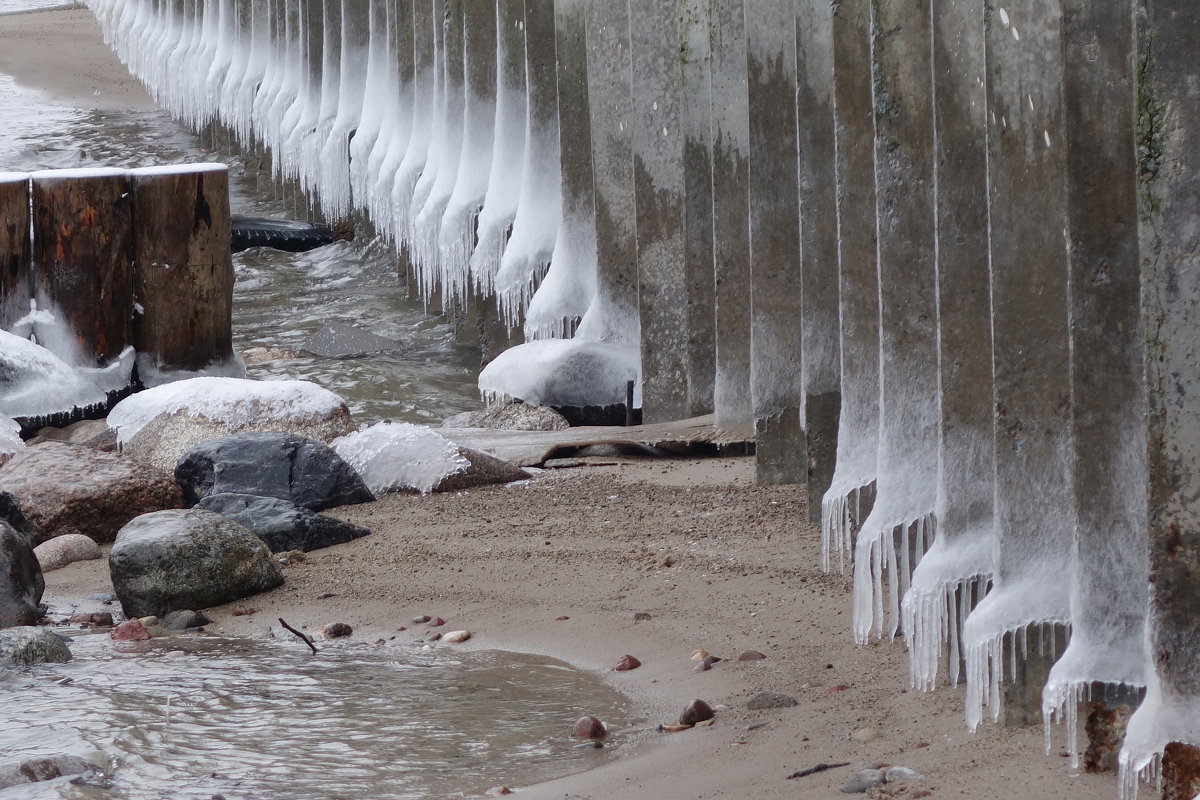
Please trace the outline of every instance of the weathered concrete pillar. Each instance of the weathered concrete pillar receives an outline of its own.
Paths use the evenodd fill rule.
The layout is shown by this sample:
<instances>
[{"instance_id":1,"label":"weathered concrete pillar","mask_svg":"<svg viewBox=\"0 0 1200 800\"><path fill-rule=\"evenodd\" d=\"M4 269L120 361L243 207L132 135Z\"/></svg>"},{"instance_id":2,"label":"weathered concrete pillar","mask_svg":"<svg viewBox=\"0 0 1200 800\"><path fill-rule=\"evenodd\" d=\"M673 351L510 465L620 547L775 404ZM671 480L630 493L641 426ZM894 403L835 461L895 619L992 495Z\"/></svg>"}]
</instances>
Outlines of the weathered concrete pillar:
<instances>
[{"instance_id":1,"label":"weathered concrete pillar","mask_svg":"<svg viewBox=\"0 0 1200 800\"><path fill-rule=\"evenodd\" d=\"M1145 396L1137 227L1131 10L1128 2L1063 0L1064 118L1067 153L1071 338L1072 428L1076 525L1071 598L1072 641L1063 658L1052 668L1043 698L1043 714L1057 713L1067 719L1067 747L1078 766L1077 713L1066 705L1080 703L1085 690L1110 683L1114 689L1144 685L1142 650L1147 599L1148 549L1143 538L1147 523ZM1105 732L1105 719L1123 728L1121 707L1128 704L1130 691L1118 691L1117 706L1105 712L1104 691L1094 692L1088 709L1089 771L1116 765L1113 735Z\"/></svg>"},{"instance_id":2,"label":"weathered concrete pillar","mask_svg":"<svg viewBox=\"0 0 1200 800\"><path fill-rule=\"evenodd\" d=\"M102 367L114 361L131 342L131 319L133 308L131 204L128 174L120 169L96 169L35 172L32 176L32 197L35 291L39 309L50 311L56 319L53 323L38 323L35 328L39 342L68 363L86 367Z\"/></svg>"},{"instance_id":3,"label":"weathered concrete pillar","mask_svg":"<svg viewBox=\"0 0 1200 800\"><path fill-rule=\"evenodd\" d=\"M801 303L799 191L797 177L796 63L795 0L763 0L745 6L749 108L749 150L748 173L751 276L751 392L756 434L757 478L760 484L799 483L807 478L807 456L801 418Z\"/></svg>"},{"instance_id":4,"label":"weathered concrete pillar","mask_svg":"<svg viewBox=\"0 0 1200 800\"><path fill-rule=\"evenodd\" d=\"M1075 520L1071 454L1066 217L1066 136L1063 125L1061 6L1057 0L1019 0L987 20L988 133L991 237L996 483L996 565L993 589L965 622L963 635L967 664L967 719L973 727L981 717L982 705L1007 667L1002 668L1004 634L1028 628L1030 638L1039 627L1065 623L1070 620L1068 573ZM1018 714L1006 709L1006 718L1034 719L1035 712ZM1029 676L1040 672L1027 664ZM995 720L1001 709L990 709Z\"/></svg>"},{"instance_id":5,"label":"weathered concrete pillar","mask_svg":"<svg viewBox=\"0 0 1200 800\"><path fill-rule=\"evenodd\" d=\"M683 157L684 140L679 20L673 0L644 0L629 3L633 98L632 137L635 198L641 343L643 418L648 423L688 417L687 387L688 315L685 269L685 179Z\"/></svg>"},{"instance_id":6,"label":"weathered concrete pillar","mask_svg":"<svg viewBox=\"0 0 1200 800\"><path fill-rule=\"evenodd\" d=\"M629 12L627 3L608 0L586 0L588 86L590 103L597 246L597 298L583 321L578 335L635 346L639 341L637 249L635 220L636 212L631 148L633 107L632 102Z\"/></svg>"},{"instance_id":7,"label":"weathered concrete pillar","mask_svg":"<svg viewBox=\"0 0 1200 800\"><path fill-rule=\"evenodd\" d=\"M939 373L939 462L936 510L937 534L934 543L915 571L905 606L905 627L914 684L927 691L935 688L940 650L945 647L948 681L956 686L960 676L962 619L984 595L992 570L994 470L991 345L991 311L988 269L987 145L983 0L935 0L932 6L935 148L938 179L936 188Z\"/></svg>"},{"instance_id":8,"label":"weathered concrete pillar","mask_svg":"<svg viewBox=\"0 0 1200 800\"><path fill-rule=\"evenodd\" d=\"M875 477L878 446L879 378L879 309L876 253L874 127L870 41L870 0L848 0L835 6L832 23L833 37L835 134L838 189L838 244L841 371L841 396L835 473L822 504L822 566L828 568L835 553L842 566L852 546L852 537L870 509Z\"/></svg>"},{"instance_id":9,"label":"weathered concrete pillar","mask_svg":"<svg viewBox=\"0 0 1200 800\"><path fill-rule=\"evenodd\" d=\"M177 373L211 369L222 372L237 371L232 344L232 312L234 273L229 247L230 225L228 169L222 164L137 169L130 172L133 208L134 288L138 306L133 322L133 343L138 352L137 362L139 379L150 388L178 377Z\"/></svg>"},{"instance_id":10,"label":"weathered concrete pillar","mask_svg":"<svg viewBox=\"0 0 1200 800\"><path fill-rule=\"evenodd\" d=\"M714 411L717 425L750 424L753 419L750 404L750 305L749 210L746 187L749 152L749 117L746 78L747 61L744 10L744 0L712 0L711 51L713 216L716 368L714 387Z\"/></svg>"},{"instance_id":11,"label":"weathered concrete pillar","mask_svg":"<svg viewBox=\"0 0 1200 800\"><path fill-rule=\"evenodd\" d=\"M1139 3L1135 69L1137 167L1141 185L1138 197L1142 292L1149 427L1148 436L1150 585L1146 701L1130 720L1120 764L1126 786L1161 753L1164 799L1190 798L1200 791L1200 721L1195 712L1200 699L1200 595L1195 578L1200 571L1200 350L1200 319L1195 306L1200 293L1200 232L1196 224L1196 210L1200 205L1200 63L1194 56L1200 46L1200 20L1192 4L1178 0L1157 0Z\"/></svg>"},{"instance_id":12,"label":"weathered concrete pillar","mask_svg":"<svg viewBox=\"0 0 1200 800\"><path fill-rule=\"evenodd\" d=\"M34 293L31 271L30 206L30 182L28 173L0 173L0 329L10 330L14 322L28 314Z\"/></svg>"},{"instance_id":13,"label":"weathered concrete pillar","mask_svg":"<svg viewBox=\"0 0 1200 800\"><path fill-rule=\"evenodd\" d=\"M799 144L799 186L801 213L801 270L803 290L801 319L804 426L808 459L807 479L809 522L820 525L822 499L831 484L835 467L840 403L840 358L838 304L838 252L837 201L833 115L833 60L832 5L824 0L798 0L796 24L797 48L797 109Z\"/></svg>"},{"instance_id":14,"label":"weathered concrete pillar","mask_svg":"<svg viewBox=\"0 0 1200 800\"><path fill-rule=\"evenodd\" d=\"M870 636L893 637L899 628L899 604L909 587L911 573L933 539L938 463L938 366L936 320L934 188L935 184L930 6L927 0L879 0L873 3L873 63L875 95L875 146L880 318L880 417L876 496L871 513L861 525L855 551L854 628L860 643Z\"/></svg>"},{"instance_id":15,"label":"weathered concrete pillar","mask_svg":"<svg viewBox=\"0 0 1200 800\"><path fill-rule=\"evenodd\" d=\"M687 414L693 416L712 413L714 409L715 337L715 309L712 168L711 31L712 23L711 0L685 0L677 5L680 18L680 60L682 71L682 111L685 194L684 225L684 263L686 299L688 312L686 372L687 378Z\"/></svg>"}]
</instances>

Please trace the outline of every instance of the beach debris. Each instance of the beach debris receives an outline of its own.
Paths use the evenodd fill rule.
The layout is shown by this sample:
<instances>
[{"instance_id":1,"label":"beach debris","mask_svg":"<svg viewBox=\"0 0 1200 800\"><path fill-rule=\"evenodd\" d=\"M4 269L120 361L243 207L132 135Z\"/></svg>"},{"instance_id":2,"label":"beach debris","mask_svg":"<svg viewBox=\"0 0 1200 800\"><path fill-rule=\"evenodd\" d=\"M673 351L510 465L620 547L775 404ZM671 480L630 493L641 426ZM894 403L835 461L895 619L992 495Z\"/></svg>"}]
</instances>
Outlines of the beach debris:
<instances>
[{"instance_id":1,"label":"beach debris","mask_svg":"<svg viewBox=\"0 0 1200 800\"><path fill-rule=\"evenodd\" d=\"M290 625L282 618L278 618L279 623L287 630L302 640L311 650L313 655L317 654L318 650L310 637Z\"/></svg>"},{"instance_id":2,"label":"beach debris","mask_svg":"<svg viewBox=\"0 0 1200 800\"><path fill-rule=\"evenodd\" d=\"M607 737L607 730L603 723L596 717L592 715L584 715L575 722L572 729L571 738L598 740Z\"/></svg>"},{"instance_id":3,"label":"beach debris","mask_svg":"<svg viewBox=\"0 0 1200 800\"><path fill-rule=\"evenodd\" d=\"M616 671L627 671L635 669L641 666L640 660L633 656L626 654L621 657L614 669Z\"/></svg>"},{"instance_id":4,"label":"beach debris","mask_svg":"<svg viewBox=\"0 0 1200 800\"><path fill-rule=\"evenodd\" d=\"M352 628L349 624L338 622L327 624L321 627L316 631L315 636L325 639L347 637L354 633Z\"/></svg>"},{"instance_id":5,"label":"beach debris","mask_svg":"<svg viewBox=\"0 0 1200 800\"><path fill-rule=\"evenodd\" d=\"M748 649L739 654L737 660L741 662L762 660L767 658L767 656L761 652L753 649Z\"/></svg>"},{"instance_id":6,"label":"beach debris","mask_svg":"<svg viewBox=\"0 0 1200 800\"><path fill-rule=\"evenodd\" d=\"M849 766L849 762L833 763L826 763L822 762L812 767L797 771L788 776L787 779L794 779L804 777L826 771L831 769Z\"/></svg>"},{"instance_id":7,"label":"beach debris","mask_svg":"<svg viewBox=\"0 0 1200 800\"><path fill-rule=\"evenodd\" d=\"M798 701L793 697L779 693L767 692L760 692L752 697L747 704L747 710L758 710L773 709L791 707L798 705Z\"/></svg>"},{"instance_id":8,"label":"beach debris","mask_svg":"<svg viewBox=\"0 0 1200 800\"><path fill-rule=\"evenodd\" d=\"M121 641L143 641L151 639L152 635L148 632L139 620L133 619L122 623L115 628L110 634L110 639Z\"/></svg>"},{"instance_id":9,"label":"beach debris","mask_svg":"<svg viewBox=\"0 0 1200 800\"><path fill-rule=\"evenodd\" d=\"M681 725L693 726L698 723L713 719L715 717L715 713L709 704L700 699L694 699L685 709L681 715L679 721Z\"/></svg>"},{"instance_id":10,"label":"beach debris","mask_svg":"<svg viewBox=\"0 0 1200 800\"><path fill-rule=\"evenodd\" d=\"M442 642L453 643L459 643L464 642L470 639L472 635L470 631L466 630L458 630L445 633L441 638Z\"/></svg>"},{"instance_id":11,"label":"beach debris","mask_svg":"<svg viewBox=\"0 0 1200 800\"><path fill-rule=\"evenodd\" d=\"M693 725L675 724L661 724L655 729L659 732L670 733L681 732L686 730L690 730L694 727Z\"/></svg>"},{"instance_id":12,"label":"beach debris","mask_svg":"<svg viewBox=\"0 0 1200 800\"><path fill-rule=\"evenodd\" d=\"M859 743L870 743L879 739L881 735L878 729L871 727L866 727L855 730L849 734L849 739L854 742Z\"/></svg>"}]
</instances>

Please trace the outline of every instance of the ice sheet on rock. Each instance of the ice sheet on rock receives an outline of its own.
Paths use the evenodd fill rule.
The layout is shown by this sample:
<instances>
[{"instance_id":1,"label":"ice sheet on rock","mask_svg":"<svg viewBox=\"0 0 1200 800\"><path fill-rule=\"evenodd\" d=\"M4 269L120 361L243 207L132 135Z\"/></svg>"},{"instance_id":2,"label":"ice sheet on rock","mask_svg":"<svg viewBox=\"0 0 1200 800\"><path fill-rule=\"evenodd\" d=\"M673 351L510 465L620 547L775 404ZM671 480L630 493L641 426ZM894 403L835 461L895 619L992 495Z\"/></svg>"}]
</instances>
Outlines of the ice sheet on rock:
<instances>
[{"instance_id":1,"label":"ice sheet on rock","mask_svg":"<svg viewBox=\"0 0 1200 800\"><path fill-rule=\"evenodd\" d=\"M189 416L202 417L236 426L274 422L300 422L331 415L346 405L339 396L311 382L294 380L264 381L217 377L201 377L170 383L133 395L117 404L108 416L108 426L118 431L118 441L123 444L135 435L142 427L159 414L185 411Z\"/></svg>"},{"instance_id":2,"label":"ice sheet on rock","mask_svg":"<svg viewBox=\"0 0 1200 800\"><path fill-rule=\"evenodd\" d=\"M49 350L25 338L0 330L0 415L11 417L42 416L105 402L107 393Z\"/></svg>"},{"instance_id":3,"label":"ice sheet on rock","mask_svg":"<svg viewBox=\"0 0 1200 800\"><path fill-rule=\"evenodd\" d=\"M457 445L429 428L408 423L382 422L334 440L331 445L340 456L353 466L374 494L392 491L416 490L424 494L429 492L447 476L464 471L471 463L460 454Z\"/></svg>"},{"instance_id":4,"label":"ice sheet on rock","mask_svg":"<svg viewBox=\"0 0 1200 800\"><path fill-rule=\"evenodd\" d=\"M635 381L635 406L640 405L640 357L637 347L577 339L548 339L529 342L507 350L490 363L479 376L479 388L488 403L517 399L529 404L555 407L624 404L627 381Z\"/></svg>"}]
</instances>

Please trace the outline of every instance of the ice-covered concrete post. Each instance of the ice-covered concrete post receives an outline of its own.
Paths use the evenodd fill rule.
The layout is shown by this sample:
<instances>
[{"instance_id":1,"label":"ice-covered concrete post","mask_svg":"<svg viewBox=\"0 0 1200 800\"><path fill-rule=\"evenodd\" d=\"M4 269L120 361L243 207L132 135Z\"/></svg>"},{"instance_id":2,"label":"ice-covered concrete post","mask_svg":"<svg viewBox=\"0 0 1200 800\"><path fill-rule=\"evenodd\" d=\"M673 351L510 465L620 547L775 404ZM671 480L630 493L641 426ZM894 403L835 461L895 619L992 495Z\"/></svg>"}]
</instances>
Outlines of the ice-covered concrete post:
<instances>
[{"instance_id":1,"label":"ice-covered concrete post","mask_svg":"<svg viewBox=\"0 0 1200 800\"><path fill-rule=\"evenodd\" d=\"M1121 1L1063 0L1064 132L1066 138L1069 235L1072 427L1075 512L1077 516L1071 585L1071 644L1053 668L1043 693L1043 716L1066 719L1066 745L1078 767L1077 719L1084 718L1088 741L1084 765L1089 772L1114 771L1126 721L1139 701L1144 680L1142 656L1148 579L1145 388L1140 308L1132 60L1131 4ZM1078 713L1086 695L1086 716Z\"/></svg>"},{"instance_id":2,"label":"ice-covered concrete post","mask_svg":"<svg viewBox=\"0 0 1200 800\"><path fill-rule=\"evenodd\" d=\"M1149 430L1148 434L1150 589L1146 669L1147 697L1130 720L1120 761L1124 786L1131 789L1138 770L1151 769L1161 757L1164 799L1183 800L1200 792L1200 598L1196 577L1200 572L1200 395L1200 312L1200 232L1195 221L1200 203L1200 113L1200 63L1194 56L1200 46L1200 17L1186 0L1158 0L1139 4L1135 70L1137 167L1141 182L1138 203Z\"/></svg>"},{"instance_id":3,"label":"ice-covered concrete post","mask_svg":"<svg viewBox=\"0 0 1200 800\"><path fill-rule=\"evenodd\" d=\"M628 3L632 71L632 147L635 200L641 342L643 421L660 422L689 417L687 387L688 312L685 270L685 180L683 154L684 121L679 21L675 0L642 0Z\"/></svg>"},{"instance_id":4,"label":"ice-covered concrete post","mask_svg":"<svg viewBox=\"0 0 1200 800\"><path fill-rule=\"evenodd\" d=\"M640 340L638 316L638 287L632 147L632 119L631 58L629 48L629 11L626 3L609 0L586 0L588 86L590 103L597 246L597 314L583 322L592 338L636 346Z\"/></svg>"},{"instance_id":5,"label":"ice-covered concrete post","mask_svg":"<svg viewBox=\"0 0 1200 800\"><path fill-rule=\"evenodd\" d=\"M798 0L796 23L797 49L797 110L799 142L799 185L801 216L802 330L804 418L808 460L807 478L809 522L820 525L822 498L831 485L836 459L838 422L840 410L840 373L838 331L838 244L834 130L833 125L833 60L832 5L825 0Z\"/></svg>"},{"instance_id":6,"label":"ice-covered concrete post","mask_svg":"<svg viewBox=\"0 0 1200 800\"><path fill-rule=\"evenodd\" d=\"M749 151L748 168L751 287L751 394L756 436L757 481L761 484L799 483L807 479L806 443L800 413L802 398L801 371L801 322L800 229L796 103L796 44L794 0L762 0L745 6L749 111Z\"/></svg>"},{"instance_id":7,"label":"ice-covered concrete post","mask_svg":"<svg viewBox=\"0 0 1200 800\"><path fill-rule=\"evenodd\" d=\"M939 653L945 647L948 682L956 686L961 673L961 622L985 592L992 572L994 481L990 294L988 268L988 239L985 64L983 0L935 0L932 6L937 182L936 188L939 373L939 460L936 510L937 534L934 543L914 572L910 591L904 602L904 627L909 646L910 665L914 686L932 691L938 673Z\"/></svg>"},{"instance_id":8,"label":"ice-covered concrete post","mask_svg":"<svg viewBox=\"0 0 1200 800\"><path fill-rule=\"evenodd\" d=\"M132 222L129 176L124 170L99 168L36 172L32 174L32 197L35 291L39 309L53 314L55 321L37 324L38 341L70 364L86 367L108 367L130 343L133 306L132 257Z\"/></svg>"},{"instance_id":9,"label":"ice-covered concrete post","mask_svg":"<svg viewBox=\"0 0 1200 800\"><path fill-rule=\"evenodd\" d=\"M986 30L993 335L994 395L996 567L993 589L965 621L963 635L967 666L966 714L971 727L978 725L985 701L996 720L998 685L1004 683L1004 712L1007 725L1040 722L1041 689L1049 669L1065 645L1062 627L1070 621L1068 573L1075 519L1072 484L1066 218L1066 136L1063 125L1061 3L1056 0L1016 0L988 17ZM1014 647L1017 675L1007 674Z\"/></svg>"},{"instance_id":10,"label":"ice-covered concrete post","mask_svg":"<svg viewBox=\"0 0 1200 800\"><path fill-rule=\"evenodd\" d=\"M871 636L894 636L899 628L899 604L909 586L912 571L933 540L938 460L938 364L936 337L933 98L931 56L931 21L929 0L874 0L873 5L872 62L875 92L875 145L880 321L880 414L876 493L872 511L862 524L855 547L854 629L857 641L864 642Z\"/></svg>"},{"instance_id":11,"label":"ice-covered concrete post","mask_svg":"<svg viewBox=\"0 0 1200 800\"><path fill-rule=\"evenodd\" d=\"M31 272L30 207L30 183L28 173L0 173L0 329L10 330L14 322L26 316L30 310L30 301L34 295Z\"/></svg>"},{"instance_id":12,"label":"ice-covered concrete post","mask_svg":"<svg viewBox=\"0 0 1200 800\"><path fill-rule=\"evenodd\" d=\"M831 485L822 502L822 562L827 570L834 556L843 567L856 530L870 510L874 487L878 446L879 376L879 311L876 248L874 133L871 57L870 0L846 0L835 7L832 23L833 37L835 131L837 180L839 295L841 371L841 409L839 419L836 466Z\"/></svg>"},{"instance_id":13,"label":"ice-covered concrete post","mask_svg":"<svg viewBox=\"0 0 1200 800\"><path fill-rule=\"evenodd\" d=\"M134 284L136 302L133 330L139 377L148 388L176 378L172 373L200 371L207 368L227 374L238 372L232 346L232 314L234 271L229 247L230 225L228 168L221 164L136 169L130 172L133 208Z\"/></svg>"},{"instance_id":14,"label":"ice-covered concrete post","mask_svg":"<svg viewBox=\"0 0 1200 800\"><path fill-rule=\"evenodd\" d=\"M712 177L713 191L715 321L716 362L714 388L714 413L718 425L748 424L753 420L750 405L750 285L748 196L746 189L749 151L748 98L745 86L747 63L743 0L711 0Z\"/></svg>"}]
</instances>

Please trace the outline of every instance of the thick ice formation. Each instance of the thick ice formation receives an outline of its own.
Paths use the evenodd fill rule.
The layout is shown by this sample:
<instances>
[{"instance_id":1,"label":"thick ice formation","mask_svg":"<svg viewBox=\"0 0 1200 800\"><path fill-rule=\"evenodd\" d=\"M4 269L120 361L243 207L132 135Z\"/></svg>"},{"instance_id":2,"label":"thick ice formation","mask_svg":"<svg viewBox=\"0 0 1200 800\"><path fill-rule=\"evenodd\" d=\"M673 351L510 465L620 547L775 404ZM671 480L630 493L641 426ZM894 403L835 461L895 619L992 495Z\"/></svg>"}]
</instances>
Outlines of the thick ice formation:
<instances>
[{"instance_id":1,"label":"thick ice formation","mask_svg":"<svg viewBox=\"0 0 1200 800\"><path fill-rule=\"evenodd\" d=\"M8 417L37 417L102 403L106 400L106 391L47 349L19 336L0 330L0 415Z\"/></svg>"},{"instance_id":2,"label":"thick ice formation","mask_svg":"<svg viewBox=\"0 0 1200 800\"><path fill-rule=\"evenodd\" d=\"M637 348L578 339L546 339L527 343L505 351L485 368L479 378L480 391L489 403L518 399L530 405L543 405L555 407L624 404L627 381L635 381L635 407L640 403L639 356Z\"/></svg>"},{"instance_id":3,"label":"thick ice formation","mask_svg":"<svg viewBox=\"0 0 1200 800\"><path fill-rule=\"evenodd\" d=\"M262 381L216 377L202 377L174 382L133 395L117 404L108 416L108 426L118 432L118 441L123 444L133 437L143 426L160 414L184 411L190 416L201 417L235 426L256 425L271 422L302 422L331 415L344 408L345 403L339 396L311 382L294 380Z\"/></svg>"},{"instance_id":4,"label":"thick ice formation","mask_svg":"<svg viewBox=\"0 0 1200 800\"><path fill-rule=\"evenodd\" d=\"M465 470L471 463L460 454L457 445L429 428L408 423L381 422L337 439L331 444L335 451L356 469L367 485L376 494L392 491L416 490L424 494L429 492L446 477Z\"/></svg>"}]
</instances>

